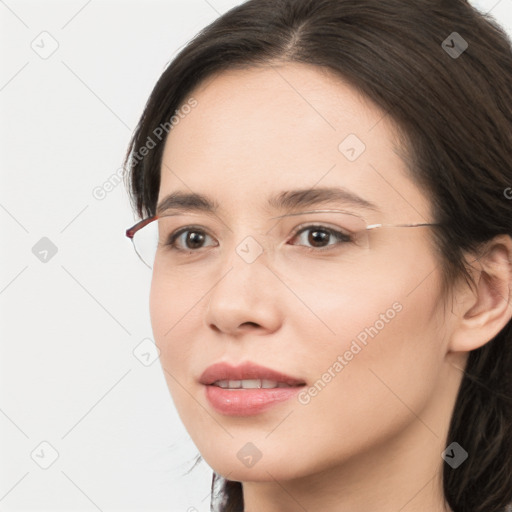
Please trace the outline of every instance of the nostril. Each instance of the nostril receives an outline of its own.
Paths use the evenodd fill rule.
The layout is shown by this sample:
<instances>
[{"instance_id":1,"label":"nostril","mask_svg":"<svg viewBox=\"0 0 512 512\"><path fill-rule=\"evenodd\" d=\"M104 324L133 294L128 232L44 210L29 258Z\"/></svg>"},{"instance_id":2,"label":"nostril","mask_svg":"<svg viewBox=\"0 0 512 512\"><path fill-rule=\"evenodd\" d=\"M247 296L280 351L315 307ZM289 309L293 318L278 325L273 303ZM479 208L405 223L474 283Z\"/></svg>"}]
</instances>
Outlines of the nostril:
<instances>
[{"instance_id":1,"label":"nostril","mask_svg":"<svg viewBox=\"0 0 512 512\"><path fill-rule=\"evenodd\" d=\"M256 323L251 321L252 322L246 322L240 326L252 326L259 327L259 324Z\"/></svg>"}]
</instances>

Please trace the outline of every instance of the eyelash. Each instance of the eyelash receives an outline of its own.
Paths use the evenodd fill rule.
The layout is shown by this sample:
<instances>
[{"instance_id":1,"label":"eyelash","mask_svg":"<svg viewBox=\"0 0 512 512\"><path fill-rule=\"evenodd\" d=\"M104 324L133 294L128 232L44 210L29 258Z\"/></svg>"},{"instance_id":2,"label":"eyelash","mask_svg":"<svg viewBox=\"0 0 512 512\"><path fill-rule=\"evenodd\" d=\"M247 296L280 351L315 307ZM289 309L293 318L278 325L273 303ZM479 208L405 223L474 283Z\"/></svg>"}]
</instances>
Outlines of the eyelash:
<instances>
[{"instance_id":1,"label":"eyelash","mask_svg":"<svg viewBox=\"0 0 512 512\"><path fill-rule=\"evenodd\" d=\"M311 230L317 230L326 232L332 236L338 242L324 247L310 247L303 245L298 245L308 251L315 252L329 251L343 243L349 243L353 242L353 235L342 232L322 225L315 224L313 225L301 225L296 228L291 238L292 240L296 238L304 232ZM170 235L169 239L164 245L171 250L189 254L198 252L206 247L201 247L197 249L182 249L177 247L175 241L183 234L189 232L194 232L204 234L213 238L203 228L192 226L187 226L179 229Z\"/></svg>"}]
</instances>

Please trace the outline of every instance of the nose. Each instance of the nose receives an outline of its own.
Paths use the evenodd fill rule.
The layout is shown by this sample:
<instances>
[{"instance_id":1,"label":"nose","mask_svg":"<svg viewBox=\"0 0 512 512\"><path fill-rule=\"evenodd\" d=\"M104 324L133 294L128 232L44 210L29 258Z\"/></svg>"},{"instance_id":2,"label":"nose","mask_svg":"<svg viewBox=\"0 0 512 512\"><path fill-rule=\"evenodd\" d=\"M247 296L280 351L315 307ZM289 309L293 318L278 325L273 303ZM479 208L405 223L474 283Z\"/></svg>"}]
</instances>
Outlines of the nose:
<instances>
[{"instance_id":1,"label":"nose","mask_svg":"<svg viewBox=\"0 0 512 512\"><path fill-rule=\"evenodd\" d=\"M236 256L210 291L205 319L207 326L215 331L235 336L251 331L262 335L274 332L279 329L283 318L283 306L282 299L284 286L266 264L264 258L249 263Z\"/></svg>"}]
</instances>

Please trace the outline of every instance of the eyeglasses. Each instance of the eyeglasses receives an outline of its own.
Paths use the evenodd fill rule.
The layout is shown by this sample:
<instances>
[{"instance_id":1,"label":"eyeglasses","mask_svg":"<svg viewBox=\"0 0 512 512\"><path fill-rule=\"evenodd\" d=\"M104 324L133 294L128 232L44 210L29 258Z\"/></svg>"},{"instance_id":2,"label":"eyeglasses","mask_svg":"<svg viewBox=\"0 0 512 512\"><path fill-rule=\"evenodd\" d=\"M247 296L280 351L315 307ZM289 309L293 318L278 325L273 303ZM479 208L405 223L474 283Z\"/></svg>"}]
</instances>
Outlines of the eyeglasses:
<instances>
[{"instance_id":1,"label":"eyeglasses","mask_svg":"<svg viewBox=\"0 0 512 512\"><path fill-rule=\"evenodd\" d=\"M296 270L317 272L322 265L329 276L329 268L333 262L351 264L366 257L372 249L378 246L380 242L370 239L370 232L384 228L435 226L439 225L432 223L398 224L369 224L359 215L339 210L315 210L283 215L268 220L279 220L263 235L248 235L235 246L235 251L246 263L252 263L265 251ZM223 244L218 241L223 238L220 233L228 235L224 226L200 214L177 214L157 215L141 220L132 227L126 230L126 236L131 239L137 255L151 270L158 264L169 270L189 263L195 265L209 265L211 251L218 251ZM201 219L201 223L183 222L184 218Z\"/></svg>"}]
</instances>

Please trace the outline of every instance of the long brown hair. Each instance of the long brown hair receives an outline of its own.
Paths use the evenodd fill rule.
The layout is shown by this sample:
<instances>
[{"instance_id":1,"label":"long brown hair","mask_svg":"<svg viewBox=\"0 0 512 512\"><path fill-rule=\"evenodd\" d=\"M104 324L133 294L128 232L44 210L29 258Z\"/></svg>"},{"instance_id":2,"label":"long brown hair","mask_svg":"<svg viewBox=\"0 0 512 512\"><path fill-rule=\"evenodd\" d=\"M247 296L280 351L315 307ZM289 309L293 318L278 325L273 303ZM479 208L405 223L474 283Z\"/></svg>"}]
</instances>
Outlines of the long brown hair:
<instances>
[{"instance_id":1,"label":"long brown hair","mask_svg":"<svg viewBox=\"0 0 512 512\"><path fill-rule=\"evenodd\" d=\"M436 246L442 258L445 291L461 276L473 286L462 253L476 251L483 243L500 234L512 235L512 57L510 39L490 15L484 15L462 0L249 0L222 15L190 41L171 62L154 87L129 146L125 163L127 180L133 207L141 217L154 214L160 185L161 160L165 137L141 159L137 151L155 137L155 130L169 121L203 79L231 68L248 68L278 62L298 62L328 68L384 110L400 130L411 176L430 198L438 227L434 232ZM503 512L512 499L512 321L496 337L470 354L453 412L446 446L456 440L469 454L468 460L457 469L443 466L443 486L446 500L454 512ZM222 480L218 511L243 512L242 483ZM212 503L215 480L221 478L214 474L212 485Z\"/></svg>"}]
</instances>

